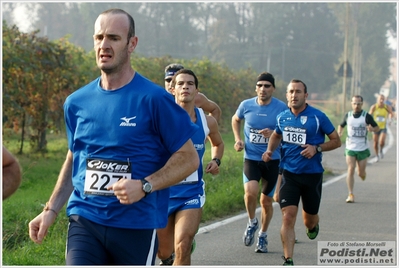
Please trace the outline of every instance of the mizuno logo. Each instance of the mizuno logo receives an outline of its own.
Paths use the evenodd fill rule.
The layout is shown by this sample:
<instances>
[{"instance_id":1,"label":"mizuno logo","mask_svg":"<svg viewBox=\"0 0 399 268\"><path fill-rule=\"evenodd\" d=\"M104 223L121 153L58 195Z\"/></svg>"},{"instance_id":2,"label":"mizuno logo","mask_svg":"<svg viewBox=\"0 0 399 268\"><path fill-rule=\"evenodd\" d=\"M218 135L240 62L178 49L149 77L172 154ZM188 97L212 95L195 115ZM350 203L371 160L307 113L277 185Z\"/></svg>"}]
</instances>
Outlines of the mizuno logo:
<instances>
[{"instance_id":1,"label":"mizuno logo","mask_svg":"<svg viewBox=\"0 0 399 268\"><path fill-rule=\"evenodd\" d=\"M122 117L121 120L123 120L127 123L131 122L129 121L136 118L136 116L128 118L126 117Z\"/></svg>"},{"instance_id":2,"label":"mizuno logo","mask_svg":"<svg viewBox=\"0 0 399 268\"><path fill-rule=\"evenodd\" d=\"M136 123L131 123L129 122L137 117L135 115L134 117L130 117L130 118L125 117L119 118L125 122L122 122L121 121L120 126L131 126L135 127L136 125Z\"/></svg>"}]
</instances>

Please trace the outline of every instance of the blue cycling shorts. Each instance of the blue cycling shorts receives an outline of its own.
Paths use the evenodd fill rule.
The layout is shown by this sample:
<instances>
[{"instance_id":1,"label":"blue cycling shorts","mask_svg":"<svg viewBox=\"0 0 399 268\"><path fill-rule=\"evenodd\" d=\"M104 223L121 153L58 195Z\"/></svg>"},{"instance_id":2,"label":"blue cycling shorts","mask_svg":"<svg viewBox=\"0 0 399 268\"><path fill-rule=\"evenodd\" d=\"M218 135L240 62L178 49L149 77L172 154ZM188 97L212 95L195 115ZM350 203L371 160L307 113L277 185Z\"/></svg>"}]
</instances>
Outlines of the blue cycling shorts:
<instances>
[{"instance_id":1,"label":"blue cycling shorts","mask_svg":"<svg viewBox=\"0 0 399 268\"><path fill-rule=\"evenodd\" d=\"M110 227L98 224L88 220L81 216L72 214L69 218L66 253L66 265L138 265L143 266L150 265L154 265L158 246L158 242L155 229L127 229Z\"/></svg>"}]
</instances>

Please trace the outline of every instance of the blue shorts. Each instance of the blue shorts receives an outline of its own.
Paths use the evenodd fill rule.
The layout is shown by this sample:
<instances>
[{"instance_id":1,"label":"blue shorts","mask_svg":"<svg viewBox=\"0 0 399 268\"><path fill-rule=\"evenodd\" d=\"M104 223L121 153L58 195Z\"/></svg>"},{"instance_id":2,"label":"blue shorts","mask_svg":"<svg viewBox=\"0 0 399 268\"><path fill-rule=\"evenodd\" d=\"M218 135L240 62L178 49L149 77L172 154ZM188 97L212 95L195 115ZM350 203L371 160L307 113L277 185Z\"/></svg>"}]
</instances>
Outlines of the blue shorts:
<instances>
[{"instance_id":1,"label":"blue shorts","mask_svg":"<svg viewBox=\"0 0 399 268\"><path fill-rule=\"evenodd\" d=\"M280 169L279 164L280 166L280 160L272 160L267 162L245 159L244 161L243 184L247 183L247 182L255 179L258 183L261 179L267 181L267 184L262 182L262 193L270 197L273 197L277 180L279 173Z\"/></svg>"},{"instance_id":2,"label":"blue shorts","mask_svg":"<svg viewBox=\"0 0 399 268\"><path fill-rule=\"evenodd\" d=\"M168 217L178 211L189 209L193 209L202 208L205 203L205 193L202 195L198 195L191 197L173 198L169 199Z\"/></svg>"},{"instance_id":3,"label":"blue shorts","mask_svg":"<svg viewBox=\"0 0 399 268\"><path fill-rule=\"evenodd\" d=\"M373 132L373 135L380 135L382 133L387 133L387 129L386 128L382 128L384 129L381 129L377 132Z\"/></svg>"},{"instance_id":4,"label":"blue shorts","mask_svg":"<svg viewBox=\"0 0 399 268\"><path fill-rule=\"evenodd\" d=\"M138 265L142 266L154 265L158 246L158 241L156 235L156 230L152 229L126 229L110 227L98 224L88 220L78 215L71 215L69 218L66 253L66 265Z\"/></svg>"}]
</instances>

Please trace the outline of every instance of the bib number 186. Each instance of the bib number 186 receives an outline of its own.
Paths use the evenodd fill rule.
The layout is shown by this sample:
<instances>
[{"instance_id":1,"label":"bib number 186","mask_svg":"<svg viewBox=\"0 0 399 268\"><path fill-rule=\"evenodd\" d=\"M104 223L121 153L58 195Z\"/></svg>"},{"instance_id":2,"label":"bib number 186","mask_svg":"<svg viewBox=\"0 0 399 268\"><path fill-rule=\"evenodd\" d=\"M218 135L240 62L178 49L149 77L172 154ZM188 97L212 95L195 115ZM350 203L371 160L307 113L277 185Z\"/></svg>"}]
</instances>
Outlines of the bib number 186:
<instances>
[{"instance_id":1,"label":"bib number 186","mask_svg":"<svg viewBox=\"0 0 399 268\"><path fill-rule=\"evenodd\" d=\"M285 131L283 133L283 141L288 142L286 143L291 143L295 144L302 145L306 143L306 133L295 132Z\"/></svg>"}]
</instances>

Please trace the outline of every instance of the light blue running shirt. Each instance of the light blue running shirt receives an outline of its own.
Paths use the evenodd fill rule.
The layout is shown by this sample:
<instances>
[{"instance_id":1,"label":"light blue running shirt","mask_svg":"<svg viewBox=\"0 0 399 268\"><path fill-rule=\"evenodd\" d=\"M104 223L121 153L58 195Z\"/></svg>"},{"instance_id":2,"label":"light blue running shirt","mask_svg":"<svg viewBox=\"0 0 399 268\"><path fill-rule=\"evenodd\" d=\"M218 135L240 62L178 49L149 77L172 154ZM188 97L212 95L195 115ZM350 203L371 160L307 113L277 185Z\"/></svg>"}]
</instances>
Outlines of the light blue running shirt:
<instances>
[{"instance_id":1,"label":"light blue running shirt","mask_svg":"<svg viewBox=\"0 0 399 268\"><path fill-rule=\"evenodd\" d=\"M248 99L241 102L236 112L237 117L245 120L244 127L245 146L244 149L244 158L247 159L257 161L262 161L262 154L267 150L268 140L263 135L258 133L259 130L266 128L274 130L276 126L276 118L279 113L287 109L288 109L287 105L283 102L273 97L271 98L271 102L267 105L259 105L257 102L257 96L252 98ZM280 159L280 149L273 151L272 160Z\"/></svg>"}]
</instances>

